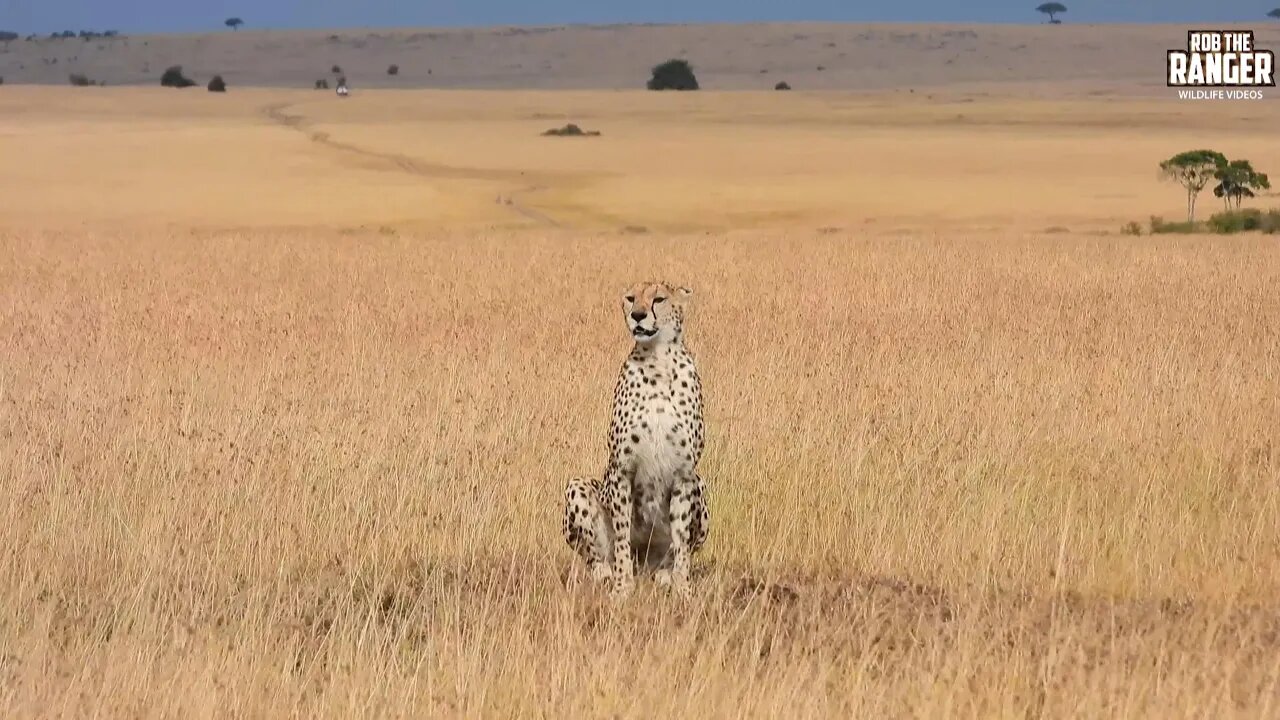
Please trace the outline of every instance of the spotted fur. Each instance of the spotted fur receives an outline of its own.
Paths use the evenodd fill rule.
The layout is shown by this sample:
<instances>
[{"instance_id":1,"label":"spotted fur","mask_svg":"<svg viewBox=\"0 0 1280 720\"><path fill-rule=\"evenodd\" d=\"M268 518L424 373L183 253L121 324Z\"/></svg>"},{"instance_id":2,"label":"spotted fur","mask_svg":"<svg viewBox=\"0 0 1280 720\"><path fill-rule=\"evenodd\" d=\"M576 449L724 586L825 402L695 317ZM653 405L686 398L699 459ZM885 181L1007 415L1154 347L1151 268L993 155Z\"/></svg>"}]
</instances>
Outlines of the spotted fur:
<instances>
[{"instance_id":1,"label":"spotted fur","mask_svg":"<svg viewBox=\"0 0 1280 720\"><path fill-rule=\"evenodd\" d=\"M659 283L641 283L626 291L621 306L635 345L622 367L615 389L608 441L609 459L602 479L572 478L566 489L562 528L566 541L586 562L593 578L612 581L611 595L620 600L633 590L636 565L656 569L659 582L669 583L680 597L691 596L690 557L703 546L710 526L704 483L696 471L705 444L701 385L696 366L683 340L684 302L692 291Z\"/></svg>"}]
</instances>

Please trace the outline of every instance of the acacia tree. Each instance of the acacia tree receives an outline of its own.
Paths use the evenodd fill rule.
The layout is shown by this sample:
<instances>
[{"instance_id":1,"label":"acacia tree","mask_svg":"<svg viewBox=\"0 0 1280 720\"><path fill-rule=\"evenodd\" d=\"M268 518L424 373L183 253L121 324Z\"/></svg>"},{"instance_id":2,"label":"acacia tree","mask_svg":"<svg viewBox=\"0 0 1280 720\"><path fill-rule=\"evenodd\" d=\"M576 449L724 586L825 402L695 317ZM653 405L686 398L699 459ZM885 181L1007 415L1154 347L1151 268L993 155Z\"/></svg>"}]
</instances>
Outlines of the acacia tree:
<instances>
[{"instance_id":1,"label":"acacia tree","mask_svg":"<svg viewBox=\"0 0 1280 720\"><path fill-rule=\"evenodd\" d=\"M1280 6L1270 11L1267 16L1274 19L1280 19Z\"/></svg>"},{"instance_id":2,"label":"acacia tree","mask_svg":"<svg viewBox=\"0 0 1280 720\"><path fill-rule=\"evenodd\" d=\"M1223 199L1229 211L1233 206L1239 210L1244 199L1256 197L1256 192L1271 188L1267 174L1256 171L1248 160L1234 160L1218 168L1214 177L1219 181L1213 191L1216 197Z\"/></svg>"},{"instance_id":3,"label":"acacia tree","mask_svg":"<svg viewBox=\"0 0 1280 720\"><path fill-rule=\"evenodd\" d=\"M244 22L241 18L237 17L228 18L225 22L225 25L233 29L233 31L238 31L239 26L243 26Z\"/></svg>"},{"instance_id":4,"label":"acacia tree","mask_svg":"<svg viewBox=\"0 0 1280 720\"><path fill-rule=\"evenodd\" d=\"M1058 14L1067 12L1067 7L1061 3L1057 2L1046 2L1037 7L1035 11L1048 15L1051 23L1056 23L1060 22L1054 17Z\"/></svg>"},{"instance_id":5,"label":"acacia tree","mask_svg":"<svg viewBox=\"0 0 1280 720\"><path fill-rule=\"evenodd\" d=\"M1197 196L1211 180L1215 178L1218 171L1229 164L1223 154L1215 151L1202 149L1184 152L1160 163L1160 170L1163 178L1177 182L1187 190L1188 221L1193 222Z\"/></svg>"}]
</instances>

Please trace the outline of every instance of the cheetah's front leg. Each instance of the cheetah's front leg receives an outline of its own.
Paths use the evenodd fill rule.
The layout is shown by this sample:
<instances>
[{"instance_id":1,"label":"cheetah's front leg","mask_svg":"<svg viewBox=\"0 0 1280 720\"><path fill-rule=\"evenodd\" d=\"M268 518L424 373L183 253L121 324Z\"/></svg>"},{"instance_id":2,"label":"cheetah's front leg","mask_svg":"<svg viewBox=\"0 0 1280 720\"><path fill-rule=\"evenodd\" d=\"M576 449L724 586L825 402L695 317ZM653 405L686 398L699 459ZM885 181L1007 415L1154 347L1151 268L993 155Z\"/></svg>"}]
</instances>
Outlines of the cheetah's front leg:
<instances>
[{"instance_id":1,"label":"cheetah's front leg","mask_svg":"<svg viewBox=\"0 0 1280 720\"><path fill-rule=\"evenodd\" d=\"M635 471L628 472L615 461L611 461L605 476L605 485L609 512L611 516L613 535L613 565L611 598L616 601L624 599L629 596L634 587L634 571L631 541L632 509L632 485Z\"/></svg>"},{"instance_id":2,"label":"cheetah's front leg","mask_svg":"<svg viewBox=\"0 0 1280 720\"><path fill-rule=\"evenodd\" d=\"M692 471L678 475L672 493L670 504L671 541L670 551L672 560L671 575L671 587L680 599L690 599L692 595L690 577L691 553L701 545L704 537L703 516L704 499L702 495L701 480Z\"/></svg>"}]
</instances>

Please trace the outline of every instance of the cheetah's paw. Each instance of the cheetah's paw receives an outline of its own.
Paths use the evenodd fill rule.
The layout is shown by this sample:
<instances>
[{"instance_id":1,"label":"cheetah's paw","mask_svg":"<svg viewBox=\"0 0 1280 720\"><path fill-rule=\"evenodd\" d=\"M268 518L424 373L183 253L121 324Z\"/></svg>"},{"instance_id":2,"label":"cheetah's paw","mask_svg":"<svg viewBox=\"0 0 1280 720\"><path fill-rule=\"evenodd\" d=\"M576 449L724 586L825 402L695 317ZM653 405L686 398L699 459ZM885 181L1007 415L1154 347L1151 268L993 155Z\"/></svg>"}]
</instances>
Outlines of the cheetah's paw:
<instances>
[{"instance_id":1,"label":"cheetah's paw","mask_svg":"<svg viewBox=\"0 0 1280 720\"><path fill-rule=\"evenodd\" d=\"M623 582L615 581L610 591L609 598L613 603L621 603L628 599L634 590L634 582Z\"/></svg>"},{"instance_id":2,"label":"cheetah's paw","mask_svg":"<svg viewBox=\"0 0 1280 720\"><path fill-rule=\"evenodd\" d=\"M596 563L591 566L590 572L590 576L594 582L602 582L611 578L613 573L611 567L606 563Z\"/></svg>"}]
</instances>

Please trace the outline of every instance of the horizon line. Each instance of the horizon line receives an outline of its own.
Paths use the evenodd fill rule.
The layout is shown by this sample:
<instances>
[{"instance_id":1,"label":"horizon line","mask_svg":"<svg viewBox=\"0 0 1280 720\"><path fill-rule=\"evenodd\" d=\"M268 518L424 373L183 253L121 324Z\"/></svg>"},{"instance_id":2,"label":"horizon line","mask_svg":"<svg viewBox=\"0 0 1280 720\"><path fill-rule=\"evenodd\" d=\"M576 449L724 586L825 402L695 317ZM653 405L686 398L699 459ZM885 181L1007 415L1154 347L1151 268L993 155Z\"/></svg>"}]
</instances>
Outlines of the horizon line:
<instances>
[{"instance_id":1,"label":"horizon line","mask_svg":"<svg viewBox=\"0 0 1280 720\"><path fill-rule=\"evenodd\" d=\"M645 21L590 22L586 21L535 23L451 24L430 25L412 24L385 24L326 26L317 25L255 26L247 22L238 30L228 29L221 21L210 28L130 31L116 27L90 28L80 27L44 32L0 27L0 31L15 32L24 38L34 36L38 39L50 39L53 32L101 32L114 31L133 36L156 35L193 35L265 32L307 32L421 30L472 31L519 28L546 29L653 27L803 25L860 26L989 26L1052 27L1058 30L1069 27L1133 26L1150 27L1224 27L1238 25L1280 26L1265 16L1256 23L1246 20L1150 21L1122 20L1067 22L1052 24L1044 21L1010 20L959 21L955 20L823 20L819 19Z\"/></svg>"}]
</instances>

